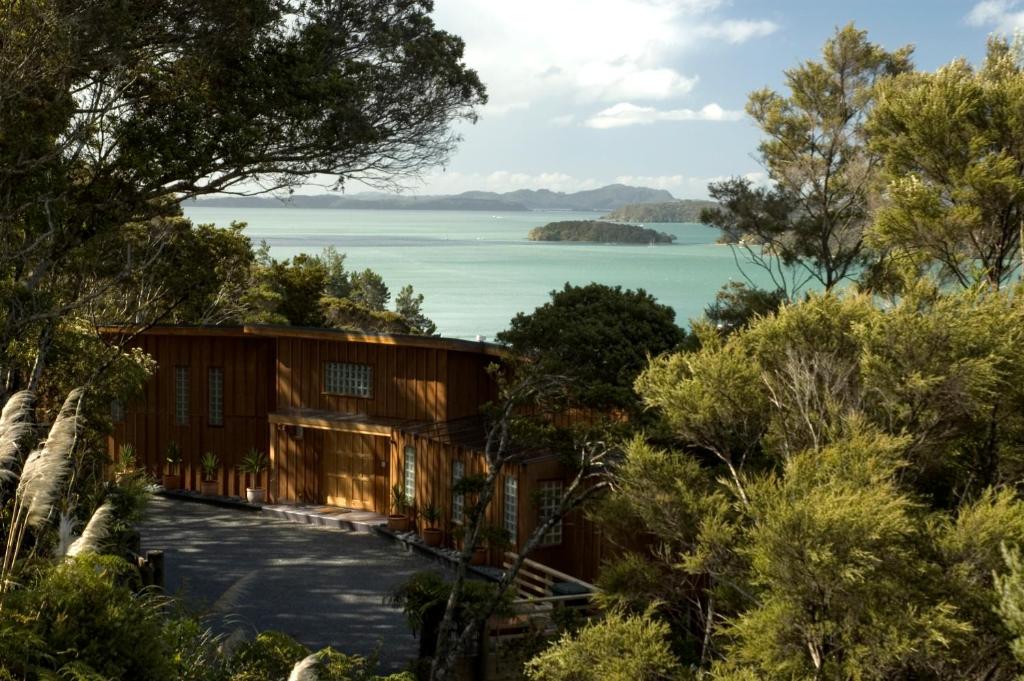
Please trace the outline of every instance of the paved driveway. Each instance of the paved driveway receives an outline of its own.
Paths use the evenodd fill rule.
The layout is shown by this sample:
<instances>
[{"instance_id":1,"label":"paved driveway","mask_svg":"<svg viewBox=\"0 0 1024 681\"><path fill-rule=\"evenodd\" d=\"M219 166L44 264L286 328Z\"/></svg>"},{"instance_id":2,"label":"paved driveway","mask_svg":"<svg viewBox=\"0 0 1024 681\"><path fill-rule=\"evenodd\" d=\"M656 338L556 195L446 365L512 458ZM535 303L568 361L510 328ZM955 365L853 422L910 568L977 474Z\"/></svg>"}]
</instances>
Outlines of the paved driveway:
<instances>
[{"instance_id":1,"label":"paved driveway","mask_svg":"<svg viewBox=\"0 0 1024 681\"><path fill-rule=\"evenodd\" d=\"M379 648L383 669L398 670L416 654L416 644L400 611L382 605L383 594L418 570L439 569L436 563L410 553L380 536L300 525L250 512L156 497L147 521L141 526L143 550L160 549L165 551L167 590L201 611L231 612L233 621L251 631L272 629L286 632L314 650L329 645L342 652L367 655ZM229 629L219 616L217 629ZM232 599L236 604L224 607Z\"/></svg>"}]
</instances>

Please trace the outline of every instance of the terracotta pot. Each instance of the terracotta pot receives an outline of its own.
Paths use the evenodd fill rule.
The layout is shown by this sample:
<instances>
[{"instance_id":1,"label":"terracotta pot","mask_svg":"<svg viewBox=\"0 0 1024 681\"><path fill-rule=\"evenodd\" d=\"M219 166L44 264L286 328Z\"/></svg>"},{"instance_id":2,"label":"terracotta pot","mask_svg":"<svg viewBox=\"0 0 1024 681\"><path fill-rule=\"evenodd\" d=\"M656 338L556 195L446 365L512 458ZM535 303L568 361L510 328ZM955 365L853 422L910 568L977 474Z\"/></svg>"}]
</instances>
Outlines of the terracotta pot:
<instances>
[{"instance_id":1,"label":"terracotta pot","mask_svg":"<svg viewBox=\"0 0 1024 681\"><path fill-rule=\"evenodd\" d=\"M484 565L487 561L487 549L483 547L476 547L472 555L470 562L471 565Z\"/></svg>"},{"instance_id":2,"label":"terracotta pot","mask_svg":"<svg viewBox=\"0 0 1024 681\"><path fill-rule=\"evenodd\" d=\"M426 545L433 547L437 547L441 545L443 538L443 531L438 528L426 528L423 532L423 538Z\"/></svg>"},{"instance_id":3,"label":"terracotta pot","mask_svg":"<svg viewBox=\"0 0 1024 681\"><path fill-rule=\"evenodd\" d=\"M258 504L263 503L265 497L263 488L256 487L258 488L246 487L246 498L249 503Z\"/></svg>"},{"instance_id":4,"label":"terracotta pot","mask_svg":"<svg viewBox=\"0 0 1024 681\"><path fill-rule=\"evenodd\" d=\"M181 479L179 474L164 474L162 480L163 486L165 490L178 490L181 486Z\"/></svg>"},{"instance_id":5,"label":"terracotta pot","mask_svg":"<svg viewBox=\"0 0 1024 681\"><path fill-rule=\"evenodd\" d=\"M219 486L218 481L204 481L201 482L201 493L206 496L217 496L219 493Z\"/></svg>"},{"instance_id":6,"label":"terracotta pot","mask_svg":"<svg viewBox=\"0 0 1024 681\"><path fill-rule=\"evenodd\" d=\"M409 518L404 515L388 515L388 529L397 532L405 532L409 530Z\"/></svg>"}]
</instances>

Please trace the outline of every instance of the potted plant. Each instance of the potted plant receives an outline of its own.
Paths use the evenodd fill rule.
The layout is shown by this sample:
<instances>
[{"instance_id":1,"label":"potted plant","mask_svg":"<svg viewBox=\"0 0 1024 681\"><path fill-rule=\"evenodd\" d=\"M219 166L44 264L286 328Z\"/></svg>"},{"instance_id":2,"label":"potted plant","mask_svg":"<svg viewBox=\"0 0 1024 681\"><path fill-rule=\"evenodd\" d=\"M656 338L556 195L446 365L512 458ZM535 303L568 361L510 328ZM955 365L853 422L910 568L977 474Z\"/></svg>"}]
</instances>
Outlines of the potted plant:
<instances>
[{"instance_id":1,"label":"potted plant","mask_svg":"<svg viewBox=\"0 0 1024 681\"><path fill-rule=\"evenodd\" d=\"M175 490L180 489L181 485L180 466L182 459L181 451L179 446L176 441L172 440L168 443L166 451L165 458L167 465L167 471L163 476L163 487L167 490Z\"/></svg>"},{"instance_id":2,"label":"potted plant","mask_svg":"<svg viewBox=\"0 0 1024 681\"><path fill-rule=\"evenodd\" d=\"M410 520L408 516L409 500L402 485L397 484L392 487L392 512L388 517L388 529L397 532L404 532L409 530Z\"/></svg>"},{"instance_id":3,"label":"potted plant","mask_svg":"<svg viewBox=\"0 0 1024 681\"><path fill-rule=\"evenodd\" d=\"M125 443L120 450L114 466L114 473L115 481L119 483L135 473L137 464L135 450L133 445L129 443Z\"/></svg>"},{"instance_id":4,"label":"potted plant","mask_svg":"<svg viewBox=\"0 0 1024 681\"><path fill-rule=\"evenodd\" d=\"M423 531L423 537L424 541L428 546L437 547L441 545L443 537L443 530L437 526L441 516L441 511L436 505L432 503L423 510L422 514L427 524Z\"/></svg>"},{"instance_id":5,"label":"potted plant","mask_svg":"<svg viewBox=\"0 0 1024 681\"><path fill-rule=\"evenodd\" d=\"M246 455L238 467L241 472L252 476L252 482L253 486L246 486L246 498L249 503L262 503L265 498L264 489L259 486L261 473L268 467L267 454L253 447Z\"/></svg>"},{"instance_id":6,"label":"potted plant","mask_svg":"<svg viewBox=\"0 0 1024 681\"><path fill-rule=\"evenodd\" d=\"M480 529L478 536L477 543L473 550L470 561L470 565L481 565L485 563L487 558L487 549L483 542L487 529L486 525ZM452 537L455 543L456 549L460 551L464 550L464 544L466 529L464 525L458 525L452 531Z\"/></svg>"},{"instance_id":7,"label":"potted plant","mask_svg":"<svg viewBox=\"0 0 1024 681\"><path fill-rule=\"evenodd\" d=\"M220 461L216 454L207 451L203 456L200 463L202 471L201 491L203 495L214 496L218 495L218 472L220 465Z\"/></svg>"}]
</instances>

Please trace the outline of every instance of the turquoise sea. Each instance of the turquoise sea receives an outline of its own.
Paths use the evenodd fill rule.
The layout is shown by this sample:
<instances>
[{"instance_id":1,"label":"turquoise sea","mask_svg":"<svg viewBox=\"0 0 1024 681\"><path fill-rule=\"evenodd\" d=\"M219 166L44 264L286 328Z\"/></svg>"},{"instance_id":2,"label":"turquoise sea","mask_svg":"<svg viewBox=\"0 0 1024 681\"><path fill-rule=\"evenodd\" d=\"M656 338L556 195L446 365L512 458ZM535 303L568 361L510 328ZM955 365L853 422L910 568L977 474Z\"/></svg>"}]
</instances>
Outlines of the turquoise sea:
<instances>
[{"instance_id":1,"label":"turquoise sea","mask_svg":"<svg viewBox=\"0 0 1024 681\"><path fill-rule=\"evenodd\" d=\"M233 220L248 222L247 233L255 243L266 239L275 258L286 258L301 252L316 252L330 244L346 254L348 269L371 268L381 273L394 294L406 282L425 295L425 313L434 320L443 336L471 339L479 335L492 339L518 311L531 311L549 299L549 292L567 282L578 285L594 282L644 289L676 310L678 322L685 327L691 317L698 317L724 282L743 279L729 247L713 244L719 232L699 224L653 224L648 226L677 235L675 244L654 246L530 242L526 237L531 228L559 220L596 219L600 214L567 212L517 212L493 214L473 211L384 211L198 207L193 204L184 210L194 222L225 226Z\"/></svg>"}]
</instances>

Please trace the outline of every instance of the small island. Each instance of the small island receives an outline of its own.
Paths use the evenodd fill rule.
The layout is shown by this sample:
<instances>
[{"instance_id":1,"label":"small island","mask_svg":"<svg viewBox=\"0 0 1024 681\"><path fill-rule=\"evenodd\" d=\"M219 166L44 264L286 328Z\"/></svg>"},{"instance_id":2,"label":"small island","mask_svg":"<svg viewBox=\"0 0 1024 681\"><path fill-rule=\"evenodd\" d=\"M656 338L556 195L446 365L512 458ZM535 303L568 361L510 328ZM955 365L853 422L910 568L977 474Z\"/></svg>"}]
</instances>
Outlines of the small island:
<instances>
[{"instance_id":1,"label":"small island","mask_svg":"<svg viewBox=\"0 0 1024 681\"><path fill-rule=\"evenodd\" d=\"M589 221L560 221L532 229L529 233L528 238L535 241L562 241L639 244L672 243L677 237L669 234L633 225L587 220Z\"/></svg>"}]
</instances>

